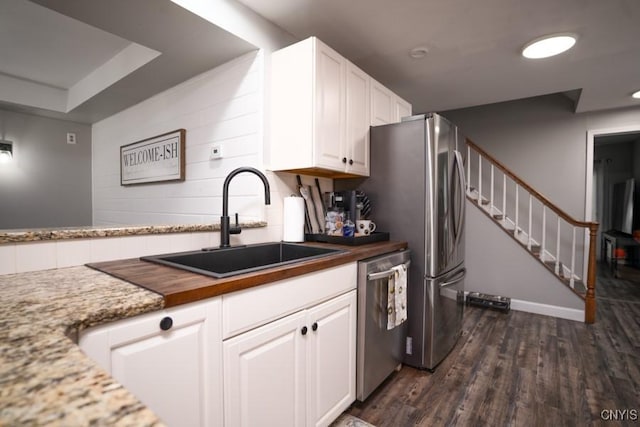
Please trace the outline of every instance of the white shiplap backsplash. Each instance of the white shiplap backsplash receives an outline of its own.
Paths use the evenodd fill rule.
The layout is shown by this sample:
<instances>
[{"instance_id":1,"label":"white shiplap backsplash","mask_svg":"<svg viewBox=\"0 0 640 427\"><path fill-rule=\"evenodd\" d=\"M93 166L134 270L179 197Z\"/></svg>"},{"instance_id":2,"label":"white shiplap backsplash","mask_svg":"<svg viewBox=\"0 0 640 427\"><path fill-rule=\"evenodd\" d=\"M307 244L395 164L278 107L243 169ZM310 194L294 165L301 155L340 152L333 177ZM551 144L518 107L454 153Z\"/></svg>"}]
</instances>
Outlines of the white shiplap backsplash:
<instances>
[{"instance_id":1,"label":"white shiplap backsplash","mask_svg":"<svg viewBox=\"0 0 640 427\"><path fill-rule=\"evenodd\" d=\"M253 166L262 170L263 54L257 50L193 78L94 125L92 130L93 150L93 225L214 223L219 221L222 208L222 188L225 175L238 166ZM119 158L120 146L181 128L186 128L186 181L124 187L120 185ZM262 199L262 183L254 176L242 174L233 180L230 189L230 212L239 212L242 221L267 220ZM209 160L212 145L220 145L224 158L217 160Z\"/></svg>"}]
</instances>

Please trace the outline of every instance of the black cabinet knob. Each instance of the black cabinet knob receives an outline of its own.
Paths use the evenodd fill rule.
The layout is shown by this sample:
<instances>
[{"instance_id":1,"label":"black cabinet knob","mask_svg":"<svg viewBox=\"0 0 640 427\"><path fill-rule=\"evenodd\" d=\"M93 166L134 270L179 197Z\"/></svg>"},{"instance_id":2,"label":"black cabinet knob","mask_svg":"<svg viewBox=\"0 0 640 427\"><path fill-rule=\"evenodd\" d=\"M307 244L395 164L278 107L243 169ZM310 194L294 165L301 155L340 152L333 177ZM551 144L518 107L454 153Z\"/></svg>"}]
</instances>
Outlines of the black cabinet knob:
<instances>
[{"instance_id":1,"label":"black cabinet knob","mask_svg":"<svg viewBox=\"0 0 640 427\"><path fill-rule=\"evenodd\" d=\"M315 331L318 329L318 325L317 322L314 322L312 325L312 330Z\"/></svg>"},{"instance_id":2,"label":"black cabinet knob","mask_svg":"<svg viewBox=\"0 0 640 427\"><path fill-rule=\"evenodd\" d=\"M353 165L353 163L354 163L352 159L349 160L349 165Z\"/></svg>"},{"instance_id":3,"label":"black cabinet knob","mask_svg":"<svg viewBox=\"0 0 640 427\"><path fill-rule=\"evenodd\" d=\"M167 316L168 317L164 317L160 322L160 327L163 331L167 331L168 330L173 326L173 322L172 318Z\"/></svg>"},{"instance_id":4,"label":"black cabinet knob","mask_svg":"<svg viewBox=\"0 0 640 427\"><path fill-rule=\"evenodd\" d=\"M345 157L343 157L342 162L345 163L347 162L347 158Z\"/></svg>"},{"instance_id":5,"label":"black cabinet knob","mask_svg":"<svg viewBox=\"0 0 640 427\"><path fill-rule=\"evenodd\" d=\"M302 335L306 335L308 331L308 328L305 326L303 326L301 330Z\"/></svg>"}]
</instances>

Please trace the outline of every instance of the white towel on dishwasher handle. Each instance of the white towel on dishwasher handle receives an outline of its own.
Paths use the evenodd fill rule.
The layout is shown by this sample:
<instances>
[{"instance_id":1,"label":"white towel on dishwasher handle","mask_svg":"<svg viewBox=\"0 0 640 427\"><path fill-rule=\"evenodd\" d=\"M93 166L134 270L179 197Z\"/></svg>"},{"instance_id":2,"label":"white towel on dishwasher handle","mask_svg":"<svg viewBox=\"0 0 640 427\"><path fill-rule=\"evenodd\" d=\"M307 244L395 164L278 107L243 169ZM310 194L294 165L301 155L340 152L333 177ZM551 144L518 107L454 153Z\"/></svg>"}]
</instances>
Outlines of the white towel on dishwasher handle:
<instances>
[{"instance_id":1,"label":"white towel on dishwasher handle","mask_svg":"<svg viewBox=\"0 0 640 427\"><path fill-rule=\"evenodd\" d=\"M388 330L395 328L407 320L407 299L406 295L407 279L407 269L406 265L402 264L391 268L394 274L389 277L388 282L387 311L388 318L387 325Z\"/></svg>"}]
</instances>

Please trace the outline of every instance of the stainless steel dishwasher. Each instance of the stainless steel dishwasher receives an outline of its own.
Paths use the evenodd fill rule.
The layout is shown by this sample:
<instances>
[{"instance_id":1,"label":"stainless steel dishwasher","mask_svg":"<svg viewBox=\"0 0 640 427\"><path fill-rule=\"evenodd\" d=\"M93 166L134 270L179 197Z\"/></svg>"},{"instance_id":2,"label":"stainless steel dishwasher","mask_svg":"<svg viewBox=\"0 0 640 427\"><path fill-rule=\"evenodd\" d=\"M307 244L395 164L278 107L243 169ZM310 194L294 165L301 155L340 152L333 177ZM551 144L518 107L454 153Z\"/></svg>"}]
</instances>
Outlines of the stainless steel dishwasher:
<instances>
[{"instance_id":1,"label":"stainless steel dishwasher","mask_svg":"<svg viewBox=\"0 0 640 427\"><path fill-rule=\"evenodd\" d=\"M393 275L392 267L403 264L407 266L407 275L410 261L410 250L402 250L363 260L358 263L358 291L357 370L357 400L363 401L401 364L404 356L404 342L406 334L406 322L390 330L387 329L387 298L389 278Z\"/></svg>"}]
</instances>

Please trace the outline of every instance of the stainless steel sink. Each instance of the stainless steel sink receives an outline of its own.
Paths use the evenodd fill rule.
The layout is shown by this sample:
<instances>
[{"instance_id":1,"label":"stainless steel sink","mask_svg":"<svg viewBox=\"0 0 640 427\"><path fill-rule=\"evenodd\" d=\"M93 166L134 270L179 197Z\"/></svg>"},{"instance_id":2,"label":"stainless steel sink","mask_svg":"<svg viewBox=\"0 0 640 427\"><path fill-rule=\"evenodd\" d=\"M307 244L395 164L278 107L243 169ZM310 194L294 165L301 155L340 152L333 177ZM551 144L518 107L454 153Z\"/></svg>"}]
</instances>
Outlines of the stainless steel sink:
<instances>
[{"instance_id":1,"label":"stainless steel sink","mask_svg":"<svg viewBox=\"0 0 640 427\"><path fill-rule=\"evenodd\" d=\"M260 270L318 258L343 252L342 250L285 243L267 243L227 248L222 248L141 257L140 259L181 269L217 278L222 278Z\"/></svg>"}]
</instances>

